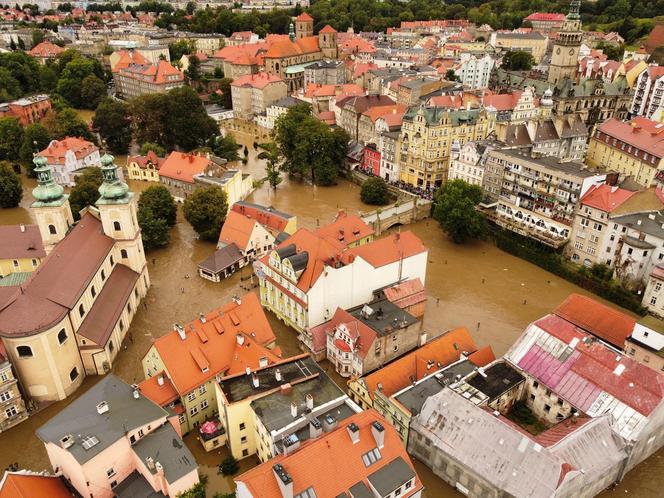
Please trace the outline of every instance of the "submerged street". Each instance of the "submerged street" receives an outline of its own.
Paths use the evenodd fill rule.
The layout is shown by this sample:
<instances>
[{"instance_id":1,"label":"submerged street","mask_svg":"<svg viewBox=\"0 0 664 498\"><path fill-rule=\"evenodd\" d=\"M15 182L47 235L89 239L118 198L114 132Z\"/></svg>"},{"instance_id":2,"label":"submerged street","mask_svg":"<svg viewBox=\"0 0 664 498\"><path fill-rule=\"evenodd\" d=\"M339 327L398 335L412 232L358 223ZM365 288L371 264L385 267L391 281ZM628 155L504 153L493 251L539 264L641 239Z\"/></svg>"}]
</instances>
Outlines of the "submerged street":
<instances>
[{"instance_id":1,"label":"submerged street","mask_svg":"<svg viewBox=\"0 0 664 498\"><path fill-rule=\"evenodd\" d=\"M530 321L546 314L573 292L588 293L582 289L529 263L507 254L484 242L458 246L451 243L433 220L426 220L400 230L412 230L429 249L426 285L428 300L424 325L430 337L456 327L467 327L479 346L491 344L497 357L502 355ZM147 258L152 285L146 299L134 319L127 339L113 369L114 373L131 384L143 379L141 360L154 338L169 332L174 322L185 323L197 317L199 312L214 308L245 292L253 284L249 267L216 285L197 276L196 265L214 251L214 244L197 241L194 231L179 213L178 224L171 230L171 243L167 248L148 253ZM284 179L275 193L265 184L246 200L273 207L298 216L298 227L312 228L330 221L337 208L351 212L372 210L359 199L359 187L343 180L333 188L313 187ZM36 437L35 430L99 379L90 377L75 395L63 402L46 407L23 423L0 436L0 470L17 461L19 468L51 470L43 445ZM618 488L600 496L635 496L647 498L661 495L655 480L664 473L664 450L629 474ZM232 479L216 475L216 467L223 457L221 452L205 453L193 434L185 438L201 467L201 471L209 475L208 494L232 491ZM25 193L21 208L0 210L0 224L34 223L28 209L33 181L24 179ZM416 465L426 487L425 496L429 498L460 496L422 465ZM267 313L285 357L299 352L295 333ZM249 143L249 162L241 169L259 179L264 175L264 168ZM136 193L153 184L129 182L130 189ZM245 470L255 462L250 458L242 462L240 470Z\"/></svg>"}]
</instances>

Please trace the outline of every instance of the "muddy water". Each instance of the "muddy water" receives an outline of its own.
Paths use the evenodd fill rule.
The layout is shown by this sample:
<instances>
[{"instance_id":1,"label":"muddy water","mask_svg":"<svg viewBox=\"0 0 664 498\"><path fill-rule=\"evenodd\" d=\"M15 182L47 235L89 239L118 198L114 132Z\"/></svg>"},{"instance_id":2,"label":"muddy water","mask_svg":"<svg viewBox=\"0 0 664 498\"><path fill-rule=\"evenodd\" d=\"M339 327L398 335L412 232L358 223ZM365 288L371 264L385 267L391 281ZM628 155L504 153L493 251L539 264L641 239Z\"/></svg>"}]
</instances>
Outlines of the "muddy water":
<instances>
[{"instance_id":1,"label":"muddy water","mask_svg":"<svg viewBox=\"0 0 664 498\"><path fill-rule=\"evenodd\" d=\"M497 355L502 354L530 321L547 313L571 292L586 292L530 264L506 254L483 242L459 247L451 244L433 221L424 221L410 227L430 249L426 283L429 300L424 326L433 336L455 327L466 326L480 345L491 344ZM114 372L129 383L142 380L140 360L149 347L153 338L169 332L173 322L184 322L195 318L199 311L207 310L226 302L234 295L244 293L252 284L249 268L216 285L196 276L196 264L214 251L214 244L197 241L194 232L180 216L178 224L172 230L170 247L147 254L152 286L143 306L137 313L131 327L131 339L127 341L115 364ZM298 216L299 225L313 228L330 220L337 208L344 208L351 212L371 209L361 203L357 186L344 182L333 188L316 188L286 179L275 192L265 185L253 193L249 200L273 206ZM49 469L49 464L43 446L35 436L36 429L98 380L89 377L73 398L47 407L22 424L0 435L0 471L12 462L36 470ZM629 475L617 490L605 493L607 497L629 494L647 498L662 495L657 491L664 481L664 452L660 452ZM206 454L192 435L185 439L210 481L209 492L229 492L232 488L232 480L216 474L217 465L225 456L222 450ZM435 476L423 465L416 463L417 470L427 488L426 498L446 498L460 495ZM31 217L27 207L31 201L29 192L35 181L24 179L26 194L20 208L0 211L0 224L30 223ZM296 334L268 315L285 355L298 353ZM250 162L241 168L259 178L264 174L264 166L255 160L255 152L250 150ZM130 186L135 193L151 184L131 182ZM253 464L252 458L242 463L244 470Z\"/></svg>"}]
</instances>

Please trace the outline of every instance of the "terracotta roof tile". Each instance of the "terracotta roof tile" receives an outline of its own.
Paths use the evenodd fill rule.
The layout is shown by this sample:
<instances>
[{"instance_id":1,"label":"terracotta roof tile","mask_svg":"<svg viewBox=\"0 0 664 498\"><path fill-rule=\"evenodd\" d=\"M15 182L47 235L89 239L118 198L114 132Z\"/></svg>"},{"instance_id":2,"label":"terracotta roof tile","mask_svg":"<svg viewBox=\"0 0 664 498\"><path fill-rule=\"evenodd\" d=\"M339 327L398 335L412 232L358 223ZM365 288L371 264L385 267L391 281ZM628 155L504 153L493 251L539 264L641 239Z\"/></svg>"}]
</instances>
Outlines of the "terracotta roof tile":
<instances>
[{"instance_id":1,"label":"terracotta roof tile","mask_svg":"<svg viewBox=\"0 0 664 498\"><path fill-rule=\"evenodd\" d=\"M617 208L635 193L621 188L603 184L598 186L592 186L588 191L581 199L580 203L609 213Z\"/></svg>"},{"instance_id":2,"label":"terracotta roof tile","mask_svg":"<svg viewBox=\"0 0 664 498\"><path fill-rule=\"evenodd\" d=\"M598 131L636 147L658 158L664 158L664 124L653 121L643 117L636 117L628 122L623 122L615 118L611 118L603 123L598 127Z\"/></svg>"},{"instance_id":3,"label":"terracotta roof tile","mask_svg":"<svg viewBox=\"0 0 664 498\"><path fill-rule=\"evenodd\" d=\"M6 472L0 491L0 498L33 498L37 497L60 498L71 498L72 494L67 489L64 483L59 477L51 476L29 475L17 473Z\"/></svg>"},{"instance_id":4,"label":"terracotta roof tile","mask_svg":"<svg viewBox=\"0 0 664 498\"><path fill-rule=\"evenodd\" d=\"M286 227L288 223L294 216L275 209L271 207L267 207L243 201L239 201L231 206L231 210L252 218L265 227L276 232L282 232Z\"/></svg>"},{"instance_id":5,"label":"terracotta roof tile","mask_svg":"<svg viewBox=\"0 0 664 498\"><path fill-rule=\"evenodd\" d=\"M35 57L47 58L51 58L55 57L64 52L64 49L48 41L44 41L33 47L29 52L29 54Z\"/></svg>"},{"instance_id":6,"label":"terracotta roof tile","mask_svg":"<svg viewBox=\"0 0 664 498\"><path fill-rule=\"evenodd\" d=\"M166 374L162 371L144 380L138 384L141 393L156 404L162 407L178 399L179 396L174 386ZM160 386L159 382L160 377L163 381Z\"/></svg>"},{"instance_id":7,"label":"terracotta roof tile","mask_svg":"<svg viewBox=\"0 0 664 498\"><path fill-rule=\"evenodd\" d=\"M374 230L368 225L358 216L353 214L349 215L344 210L340 210L337 214L332 222L317 229L314 233L319 236L332 241L347 245L352 244L364 238L374 234Z\"/></svg>"},{"instance_id":8,"label":"terracotta roof tile","mask_svg":"<svg viewBox=\"0 0 664 498\"><path fill-rule=\"evenodd\" d=\"M376 268L395 262L402 258L407 258L428 251L419 238L410 231L406 231L399 233L393 233L386 237L375 240L371 243L348 249L343 256L344 261L349 261L356 257L360 257Z\"/></svg>"},{"instance_id":9,"label":"terracotta roof tile","mask_svg":"<svg viewBox=\"0 0 664 498\"><path fill-rule=\"evenodd\" d=\"M117 72L128 67L131 64L138 64L145 65L150 63L139 51L133 50L122 50L118 52L119 56L116 62L111 68L113 72Z\"/></svg>"},{"instance_id":10,"label":"terracotta roof tile","mask_svg":"<svg viewBox=\"0 0 664 498\"><path fill-rule=\"evenodd\" d=\"M37 225L0 225L0 255L0 260L5 259L42 258L46 256L40 232Z\"/></svg>"},{"instance_id":11,"label":"terracotta roof tile","mask_svg":"<svg viewBox=\"0 0 664 498\"><path fill-rule=\"evenodd\" d=\"M308 13L304 12L301 13L301 14L296 17L296 21L313 21L313 19Z\"/></svg>"},{"instance_id":12,"label":"terracotta roof tile","mask_svg":"<svg viewBox=\"0 0 664 498\"><path fill-rule=\"evenodd\" d=\"M61 140L54 140L43 150L38 154L47 158L49 164L64 164L65 158L65 154L70 150L77 159L82 159L99 150L97 146L90 142L81 138L75 137L66 137Z\"/></svg>"},{"instance_id":13,"label":"terracotta roof tile","mask_svg":"<svg viewBox=\"0 0 664 498\"><path fill-rule=\"evenodd\" d=\"M205 156L192 153L186 153L173 151L164 161L159 171L160 176L193 184L194 182L194 175L204 173L211 161Z\"/></svg>"},{"instance_id":14,"label":"terracotta roof tile","mask_svg":"<svg viewBox=\"0 0 664 498\"><path fill-rule=\"evenodd\" d=\"M232 209L228 214L220 232L219 241L221 243L228 244L235 243L238 248L243 251L246 250L252 233L258 223L253 219L245 215L240 214Z\"/></svg>"},{"instance_id":15,"label":"terracotta roof tile","mask_svg":"<svg viewBox=\"0 0 664 498\"><path fill-rule=\"evenodd\" d=\"M258 89L262 89L270 84L282 82L284 80L273 74L265 72L261 72L262 73L244 75L235 79L231 85L235 87L240 87L247 86Z\"/></svg>"},{"instance_id":16,"label":"terracotta roof tile","mask_svg":"<svg viewBox=\"0 0 664 498\"><path fill-rule=\"evenodd\" d=\"M328 24L327 24L318 32L321 33L337 33L337 31Z\"/></svg>"}]
</instances>

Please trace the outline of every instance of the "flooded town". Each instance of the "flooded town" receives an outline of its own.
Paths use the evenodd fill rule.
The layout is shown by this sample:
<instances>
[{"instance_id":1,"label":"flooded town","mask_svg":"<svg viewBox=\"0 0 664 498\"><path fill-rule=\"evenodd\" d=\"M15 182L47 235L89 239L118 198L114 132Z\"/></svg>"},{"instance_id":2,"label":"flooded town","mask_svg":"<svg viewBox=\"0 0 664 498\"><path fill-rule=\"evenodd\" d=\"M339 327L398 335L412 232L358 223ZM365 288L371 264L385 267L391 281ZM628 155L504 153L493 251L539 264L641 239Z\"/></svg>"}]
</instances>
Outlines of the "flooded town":
<instances>
[{"instance_id":1,"label":"flooded town","mask_svg":"<svg viewBox=\"0 0 664 498\"><path fill-rule=\"evenodd\" d=\"M494 16L500 2L484 1L482 13L458 4L423 8L413 1L382 7L367 1L371 21L340 0L319 0L297 5L276 1L210 7L197 3L40 4L0 8L0 250L0 496L315 498L660 496L664 471L664 295L664 106L658 92L664 84L664 21L630 7L629 18L574 0L546 13L515 5L511 18Z\"/></svg>"}]
</instances>

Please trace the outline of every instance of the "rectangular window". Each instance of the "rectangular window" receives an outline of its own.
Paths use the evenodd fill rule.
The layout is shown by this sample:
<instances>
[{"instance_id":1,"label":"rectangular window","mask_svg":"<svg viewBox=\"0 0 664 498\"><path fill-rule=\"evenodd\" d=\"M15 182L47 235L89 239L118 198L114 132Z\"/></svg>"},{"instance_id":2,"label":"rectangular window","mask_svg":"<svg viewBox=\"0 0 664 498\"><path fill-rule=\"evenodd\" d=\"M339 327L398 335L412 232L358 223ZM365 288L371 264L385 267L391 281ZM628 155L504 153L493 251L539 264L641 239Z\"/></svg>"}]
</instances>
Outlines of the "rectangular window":
<instances>
[{"instance_id":1,"label":"rectangular window","mask_svg":"<svg viewBox=\"0 0 664 498\"><path fill-rule=\"evenodd\" d=\"M115 476L116 473L114 469L112 468L111 468L106 471L106 473L108 478Z\"/></svg>"},{"instance_id":2,"label":"rectangular window","mask_svg":"<svg viewBox=\"0 0 664 498\"><path fill-rule=\"evenodd\" d=\"M11 399L12 397L11 391L3 391L5 392L0 392L0 402L5 402Z\"/></svg>"},{"instance_id":3,"label":"rectangular window","mask_svg":"<svg viewBox=\"0 0 664 498\"><path fill-rule=\"evenodd\" d=\"M196 395L194 391L193 391L189 393L187 397L189 401L191 401L195 400L196 396Z\"/></svg>"},{"instance_id":4,"label":"rectangular window","mask_svg":"<svg viewBox=\"0 0 664 498\"><path fill-rule=\"evenodd\" d=\"M245 430L246 426L245 427L245 423L240 423L239 426L239 430Z\"/></svg>"},{"instance_id":5,"label":"rectangular window","mask_svg":"<svg viewBox=\"0 0 664 498\"><path fill-rule=\"evenodd\" d=\"M199 387L199 394L201 394L201 395L205 393L206 393L206 387L207 386L203 385Z\"/></svg>"},{"instance_id":6,"label":"rectangular window","mask_svg":"<svg viewBox=\"0 0 664 498\"><path fill-rule=\"evenodd\" d=\"M207 408L208 406L208 400L204 400L201 404L201 410L203 410Z\"/></svg>"},{"instance_id":7,"label":"rectangular window","mask_svg":"<svg viewBox=\"0 0 664 498\"><path fill-rule=\"evenodd\" d=\"M195 416L198 412L198 408L197 406L193 406L190 410L190 414L191 416Z\"/></svg>"}]
</instances>

